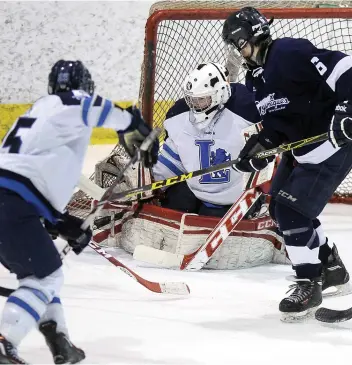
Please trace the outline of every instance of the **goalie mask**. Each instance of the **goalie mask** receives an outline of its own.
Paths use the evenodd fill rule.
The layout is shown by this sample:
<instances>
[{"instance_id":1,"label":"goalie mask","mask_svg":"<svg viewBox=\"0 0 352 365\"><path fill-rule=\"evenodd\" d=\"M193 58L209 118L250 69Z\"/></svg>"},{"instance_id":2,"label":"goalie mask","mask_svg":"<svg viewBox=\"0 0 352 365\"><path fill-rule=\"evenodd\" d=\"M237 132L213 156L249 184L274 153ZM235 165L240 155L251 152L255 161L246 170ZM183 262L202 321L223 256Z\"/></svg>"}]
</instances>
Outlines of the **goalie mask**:
<instances>
[{"instance_id":1,"label":"goalie mask","mask_svg":"<svg viewBox=\"0 0 352 365\"><path fill-rule=\"evenodd\" d=\"M94 83L88 70L80 60L72 61L58 60L52 68L48 78L48 93L53 94L75 90L82 90L86 92L91 96L94 92Z\"/></svg>"},{"instance_id":2,"label":"goalie mask","mask_svg":"<svg viewBox=\"0 0 352 365\"><path fill-rule=\"evenodd\" d=\"M226 20L223 26L222 36L225 44L235 49L240 57L244 60L246 64L252 67L263 66L266 52L272 40L270 33L270 26L273 22L273 18L269 21L256 9L252 7L245 7L240 10L231 14ZM250 55L245 57L241 56L241 52L249 43L251 50ZM260 47L256 55L254 55L254 46Z\"/></svg>"},{"instance_id":3,"label":"goalie mask","mask_svg":"<svg viewBox=\"0 0 352 365\"><path fill-rule=\"evenodd\" d=\"M186 77L183 88L185 100L190 109L190 122L199 130L205 129L212 121L215 115L221 111L231 95L231 89L228 80L228 70L222 65L215 63L208 63L204 64L201 64Z\"/></svg>"}]
</instances>

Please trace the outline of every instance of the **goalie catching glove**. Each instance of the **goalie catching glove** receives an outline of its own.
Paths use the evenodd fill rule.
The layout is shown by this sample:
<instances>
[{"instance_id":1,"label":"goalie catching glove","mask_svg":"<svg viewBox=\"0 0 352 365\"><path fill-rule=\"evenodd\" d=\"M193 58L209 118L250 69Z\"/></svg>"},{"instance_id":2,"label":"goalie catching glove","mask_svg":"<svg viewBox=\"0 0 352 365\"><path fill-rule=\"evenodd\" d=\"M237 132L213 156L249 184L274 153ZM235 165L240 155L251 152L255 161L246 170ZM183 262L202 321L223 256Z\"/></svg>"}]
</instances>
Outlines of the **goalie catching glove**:
<instances>
[{"instance_id":1,"label":"goalie catching glove","mask_svg":"<svg viewBox=\"0 0 352 365\"><path fill-rule=\"evenodd\" d=\"M141 114L139 108L132 106L126 109L132 116L131 124L126 130L118 132L119 141L123 146L128 154L132 157L135 156L136 148L140 147L144 140L150 133L151 129L144 121ZM142 161L143 165L147 168L152 167L158 161L159 142L157 138L147 151L141 151L142 157Z\"/></svg>"},{"instance_id":2,"label":"goalie catching glove","mask_svg":"<svg viewBox=\"0 0 352 365\"><path fill-rule=\"evenodd\" d=\"M81 227L84 221L81 219L71 215L67 213L64 213L59 220L56 225L54 225L48 221L45 220L45 227L50 235L51 235L52 239L56 239L58 236L66 241L72 248L72 249L77 255L81 253L91 240L92 236L92 232L90 228L85 229L87 230L82 230Z\"/></svg>"},{"instance_id":3,"label":"goalie catching glove","mask_svg":"<svg viewBox=\"0 0 352 365\"><path fill-rule=\"evenodd\" d=\"M244 147L241 151L238 157L240 161L232 166L236 171L244 173L258 171L264 169L268 164L274 160L275 156L270 156L264 159L261 159L253 157L256 153L269 149L274 148L275 146L268 137L264 136L263 129L260 133L254 134L249 138Z\"/></svg>"},{"instance_id":4,"label":"goalie catching glove","mask_svg":"<svg viewBox=\"0 0 352 365\"><path fill-rule=\"evenodd\" d=\"M329 130L329 139L333 146L336 148L352 142L352 103L349 101L345 101L337 105L335 109L335 113L332 119Z\"/></svg>"}]
</instances>

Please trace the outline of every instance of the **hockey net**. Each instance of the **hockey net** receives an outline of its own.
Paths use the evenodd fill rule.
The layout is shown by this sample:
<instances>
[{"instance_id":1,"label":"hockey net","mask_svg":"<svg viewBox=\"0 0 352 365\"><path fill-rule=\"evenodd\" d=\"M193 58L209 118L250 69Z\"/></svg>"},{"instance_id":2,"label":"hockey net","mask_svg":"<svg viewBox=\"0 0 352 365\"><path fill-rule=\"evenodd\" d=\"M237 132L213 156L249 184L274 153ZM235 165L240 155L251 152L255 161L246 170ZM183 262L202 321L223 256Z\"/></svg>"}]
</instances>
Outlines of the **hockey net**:
<instances>
[{"instance_id":1,"label":"hockey net","mask_svg":"<svg viewBox=\"0 0 352 365\"><path fill-rule=\"evenodd\" d=\"M352 10L344 7L352 5L348 2L333 2L325 5L318 1L203 1L163 1L152 5L146 27L145 52L142 68L140 91L140 104L145 118L151 125L162 127L166 113L176 100L182 97L182 81L190 70L194 68L198 63L210 60L228 65L232 81L243 82L245 73L231 62L231 57L221 39L222 22L232 12L244 6L252 6L260 8L266 16L276 18L272 27L273 38L286 36L307 38L317 46L350 53L352 44L350 33ZM94 238L100 244L123 248L131 254L137 244L146 244L152 247L178 253L192 252L204 242L207 236L219 220L215 218L194 216L164 209L149 203L137 205L130 211L113 208L104 210L102 216L97 218L94 228ZM265 215L256 218L252 221L243 221L227 240L223 247L209 263L207 268L233 269L252 266L270 262L288 263L281 245L282 239L277 234L272 221ZM122 147L116 147L108 157L96 165L95 173L90 177L94 182L104 189L110 186L118 173L129 160ZM74 196L68 207L72 214L84 217L89 213L93 198L79 190ZM352 176L348 176L335 193L333 201L351 202ZM121 191L137 186L138 174L135 169L130 171L121 187Z\"/></svg>"},{"instance_id":2,"label":"hockey net","mask_svg":"<svg viewBox=\"0 0 352 365\"><path fill-rule=\"evenodd\" d=\"M146 27L145 50L140 91L140 99L145 119L152 122L155 126L162 126L166 113L176 100L183 97L182 82L189 71L196 67L198 63L209 61L218 62L229 66L232 81L244 82L244 71L238 68L231 62L231 58L221 38L223 22L229 14L245 6L253 6L259 8L267 18L275 17L274 23L271 27L273 38L287 37L306 38L318 47L352 53L352 7L352 2L348 1L294 1L205 1L201 1L164 1L158 2L152 6ZM352 175L349 175L337 190L333 198L334 202L352 203Z\"/></svg>"}]
</instances>

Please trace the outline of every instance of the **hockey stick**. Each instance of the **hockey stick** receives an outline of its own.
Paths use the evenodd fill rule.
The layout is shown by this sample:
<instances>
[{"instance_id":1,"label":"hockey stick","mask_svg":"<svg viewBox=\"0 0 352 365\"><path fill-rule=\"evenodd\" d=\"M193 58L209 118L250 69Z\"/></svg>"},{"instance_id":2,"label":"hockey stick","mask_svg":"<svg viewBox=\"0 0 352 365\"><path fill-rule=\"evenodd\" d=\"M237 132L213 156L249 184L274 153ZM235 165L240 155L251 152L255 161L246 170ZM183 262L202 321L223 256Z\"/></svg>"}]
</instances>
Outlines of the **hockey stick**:
<instances>
[{"instance_id":1,"label":"hockey stick","mask_svg":"<svg viewBox=\"0 0 352 365\"><path fill-rule=\"evenodd\" d=\"M321 307L316 311L315 316L316 319L321 322L331 323L335 323L347 321L351 319L352 319L352 307L344 310L336 310L330 309L323 307Z\"/></svg>"},{"instance_id":2,"label":"hockey stick","mask_svg":"<svg viewBox=\"0 0 352 365\"><path fill-rule=\"evenodd\" d=\"M140 284L146 288L156 293L169 294L186 295L190 293L189 287L185 283L179 282L152 282L147 280L143 278L127 267L114 257L109 254L105 251L94 241L95 239L93 238L89 245L92 249L112 263L113 265L117 267L126 274L136 280ZM103 217L99 219L94 221L94 225L98 227L103 226L107 223L107 218L109 218L109 222L111 217ZM126 212L127 211L123 211L115 214L114 218L121 219ZM138 207L135 211L138 211Z\"/></svg>"},{"instance_id":3,"label":"hockey stick","mask_svg":"<svg viewBox=\"0 0 352 365\"><path fill-rule=\"evenodd\" d=\"M84 192L89 195L94 199L99 201L104 194L105 190L96 184L91 180L87 177L81 174L80 178L79 179L78 187Z\"/></svg>"},{"instance_id":4,"label":"hockey stick","mask_svg":"<svg viewBox=\"0 0 352 365\"><path fill-rule=\"evenodd\" d=\"M157 181L147 185L122 192L116 193L113 192L109 197L110 200L119 200L119 199L132 197L141 193L158 189L182 182L186 180L206 174L218 171L230 167L234 164L238 163L241 159L236 159L202 169L176 176L163 180ZM323 134L290 143L281 145L272 149L271 149L256 153L254 157L260 158L264 158L305 146L315 143L326 141L328 138L328 132Z\"/></svg>"},{"instance_id":5,"label":"hockey stick","mask_svg":"<svg viewBox=\"0 0 352 365\"><path fill-rule=\"evenodd\" d=\"M207 238L204 244L194 252L186 255L172 253L141 245L136 247L133 256L137 260L154 264L169 268L176 268L182 270L200 270L210 259L216 251L222 244L239 223L252 206L262 194L257 188L251 188L243 193L237 201L224 216Z\"/></svg>"},{"instance_id":6,"label":"hockey stick","mask_svg":"<svg viewBox=\"0 0 352 365\"><path fill-rule=\"evenodd\" d=\"M105 258L126 274L134 279L143 286L152 291L158 293L170 294L185 295L190 293L189 287L185 283L179 282L167 282L161 283L148 281L137 274L123 264L114 257L106 252L93 241L88 244L92 249ZM116 186L120 182L123 177L126 170L136 162L141 160L141 152L147 151L152 144L160 134L161 130L156 127L149 135L140 146L135 155L124 168L116 178L114 182L104 193L100 200L92 209L88 217L87 217L82 225L82 229L86 229L91 225L93 220L96 215L103 207L107 203L111 200L110 198Z\"/></svg>"},{"instance_id":7,"label":"hockey stick","mask_svg":"<svg viewBox=\"0 0 352 365\"><path fill-rule=\"evenodd\" d=\"M140 284L149 290L156 293L166 294L187 295L191 292L188 285L182 282L155 282L149 281L143 278L130 269L114 257L108 253L92 241L88 244L93 250L102 256L126 274L135 280Z\"/></svg>"}]
</instances>

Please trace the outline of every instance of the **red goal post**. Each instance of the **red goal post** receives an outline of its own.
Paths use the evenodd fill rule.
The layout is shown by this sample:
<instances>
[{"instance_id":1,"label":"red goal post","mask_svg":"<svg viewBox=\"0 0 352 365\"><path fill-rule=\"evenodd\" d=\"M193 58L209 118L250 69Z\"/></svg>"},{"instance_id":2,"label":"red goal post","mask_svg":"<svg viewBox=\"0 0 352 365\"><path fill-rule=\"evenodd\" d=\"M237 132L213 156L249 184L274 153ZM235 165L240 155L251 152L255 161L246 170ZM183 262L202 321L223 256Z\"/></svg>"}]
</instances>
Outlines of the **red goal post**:
<instances>
[{"instance_id":1,"label":"red goal post","mask_svg":"<svg viewBox=\"0 0 352 365\"><path fill-rule=\"evenodd\" d=\"M151 7L150 14L146 24L144 58L142 69L140 91L140 102L145 119L151 124L161 127L167 111L177 99L182 98L182 83L188 72L195 67L198 63L210 60L224 64L228 63L228 52L221 39L222 24L229 14L245 6L255 6L267 17L276 19L271 27L273 38L287 37L306 38L318 47L342 51L348 53L352 53L352 2L346 1L291 1L202 1L164 1L158 2ZM352 173L344 181L337 190L332 201L339 202L352 203ZM242 83L244 79L244 70L234 69L232 73L232 79Z\"/></svg>"}]
</instances>

